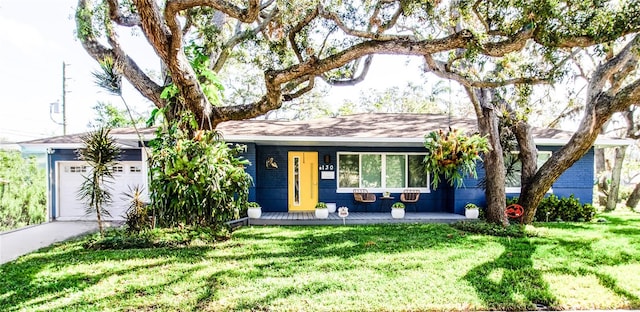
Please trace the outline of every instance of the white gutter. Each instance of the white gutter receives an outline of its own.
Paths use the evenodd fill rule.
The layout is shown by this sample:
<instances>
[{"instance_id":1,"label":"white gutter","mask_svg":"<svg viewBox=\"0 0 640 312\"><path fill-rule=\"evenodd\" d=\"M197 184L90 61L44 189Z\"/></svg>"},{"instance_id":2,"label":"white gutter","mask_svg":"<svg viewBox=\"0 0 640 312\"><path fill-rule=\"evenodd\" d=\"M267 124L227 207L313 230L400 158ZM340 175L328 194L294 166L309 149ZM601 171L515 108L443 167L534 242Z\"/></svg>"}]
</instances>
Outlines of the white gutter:
<instances>
[{"instance_id":1,"label":"white gutter","mask_svg":"<svg viewBox=\"0 0 640 312\"><path fill-rule=\"evenodd\" d=\"M403 137L340 137L318 136L265 136L243 135L223 135L224 140L230 142L263 144L273 145L312 146L338 146L342 145L355 146L423 146L424 140L422 137L409 138ZM76 149L84 146L80 143L49 143L45 144L35 144L21 145L24 150L33 151L31 150L44 151L48 148L67 149ZM605 138L598 138L593 145L600 147L608 147L629 145L634 144L633 140L627 139ZM124 148L138 148L137 144L140 139L134 134L124 134L122 135L114 135L120 142L119 147ZM554 146L561 146L566 144L570 139L538 138L534 138L535 145ZM149 135L143 138L146 141L155 138L155 135Z\"/></svg>"}]
</instances>

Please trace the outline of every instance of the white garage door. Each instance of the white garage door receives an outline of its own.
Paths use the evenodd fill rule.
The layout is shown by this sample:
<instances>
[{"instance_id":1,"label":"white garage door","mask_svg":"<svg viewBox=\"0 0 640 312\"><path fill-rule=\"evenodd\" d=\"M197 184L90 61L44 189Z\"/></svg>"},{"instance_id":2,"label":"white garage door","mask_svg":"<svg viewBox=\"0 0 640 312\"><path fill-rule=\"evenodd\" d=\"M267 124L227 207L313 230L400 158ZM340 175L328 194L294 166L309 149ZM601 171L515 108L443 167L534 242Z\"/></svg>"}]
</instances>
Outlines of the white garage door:
<instances>
[{"instance_id":1,"label":"white garage door","mask_svg":"<svg viewBox=\"0 0 640 312\"><path fill-rule=\"evenodd\" d=\"M57 162L57 183L58 187L57 202L57 218L60 220L80 220L85 219L96 220L95 213L87 214L87 206L84 201L78 199L78 191L82 183L89 174L91 169L85 162L77 161ZM114 181L108 185L111 193L112 203L105 208L110 212L111 216L106 218L106 220L123 220L129 203L123 194L131 194L130 189L137 185L145 186L142 170L142 162L138 161L125 161L117 164L114 168Z\"/></svg>"}]
</instances>

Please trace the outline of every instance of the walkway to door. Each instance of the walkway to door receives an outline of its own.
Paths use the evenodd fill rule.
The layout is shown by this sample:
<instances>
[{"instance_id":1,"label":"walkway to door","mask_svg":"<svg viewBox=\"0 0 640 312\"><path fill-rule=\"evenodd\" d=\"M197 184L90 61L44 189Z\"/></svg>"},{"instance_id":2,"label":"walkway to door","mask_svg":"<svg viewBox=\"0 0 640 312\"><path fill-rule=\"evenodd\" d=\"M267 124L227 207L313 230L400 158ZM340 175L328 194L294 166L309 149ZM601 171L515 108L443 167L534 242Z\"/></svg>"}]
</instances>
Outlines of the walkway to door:
<instances>
[{"instance_id":1,"label":"walkway to door","mask_svg":"<svg viewBox=\"0 0 640 312\"><path fill-rule=\"evenodd\" d=\"M466 220L465 216L451 213L414 213L406 212L404 219L396 219L392 218L390 213L376 213L354 212L344 219L344 224L350 225L359 224L396 223L451 223L463 220ZM343 219L339 217L337 213L331 213L327 219L317 219L314 212L289 213L283 212L263 212L261 218L257 219L249 219L249 225L343 225Z\"/></svg>"}]
</instances>

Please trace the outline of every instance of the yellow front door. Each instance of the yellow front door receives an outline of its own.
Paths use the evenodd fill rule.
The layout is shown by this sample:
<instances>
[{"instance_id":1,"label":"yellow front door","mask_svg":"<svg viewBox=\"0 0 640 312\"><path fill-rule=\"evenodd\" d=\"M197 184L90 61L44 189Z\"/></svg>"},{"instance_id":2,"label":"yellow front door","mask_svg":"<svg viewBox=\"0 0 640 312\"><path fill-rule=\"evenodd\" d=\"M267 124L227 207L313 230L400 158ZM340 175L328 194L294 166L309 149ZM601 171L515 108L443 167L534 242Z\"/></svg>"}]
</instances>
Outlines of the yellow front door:
<instances>
[{"instance_id":1,"label":"yellow front door","mask_svg":"<svg viewBox=\"0 0 640 312\"><path fill-rule=\"evenodd\" d=\"M305 211L313 211L318 200L318 156L317 152L288 152L288 209L290 212Z\"/></svg>"}]
</instances>

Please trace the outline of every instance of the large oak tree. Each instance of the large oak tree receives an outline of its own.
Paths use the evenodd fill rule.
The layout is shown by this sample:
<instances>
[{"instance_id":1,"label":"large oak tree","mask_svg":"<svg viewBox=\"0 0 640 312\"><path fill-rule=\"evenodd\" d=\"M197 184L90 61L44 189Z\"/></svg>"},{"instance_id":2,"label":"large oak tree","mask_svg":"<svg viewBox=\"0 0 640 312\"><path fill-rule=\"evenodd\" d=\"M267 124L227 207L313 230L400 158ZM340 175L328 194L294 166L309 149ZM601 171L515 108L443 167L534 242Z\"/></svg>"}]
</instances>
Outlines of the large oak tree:
<instances>
[{"instance_id":1,"label":"large oak tree","mask_svg":"<svg viewBox=\"0 0 640 312\"><path fill-rule=\"evenodd\" d=\"M140 92L160 108L169 107L169 111L188 110L194 113L203 128L213 128L222 121L252 118L281 107L283 101L290 101L303 95L312 89L317 78L334 85L349 85L363 80L375 54L415 55L442 61L444 66L456 66L462 61L478 65L484 57L495 59L505 58L532 46L552 57L559 51L589 47L634 36L640 27L640 4L636 1L508 1L432 0L294 1L258 0L236 1L210 0L105 0L99 1L79 0L76 15L78 37L89 54L97 60L113 59L117 70ZM637 69L637 44L635 38L612 59L600 65L590 81L586 115L577 134L539 170L524 174L521 201L526 207L535 207L555 179L586 152L593 142L601 125L615 112L637 103L640 82L621 79L619 87L603 84L613 75ZM211 90L216 81L214 73L231 73L237 65L254 69L241 74L260 73L260 84L254 87L262 93L248 103L217 105ZM130 32L132 28L141 33L154 50L168 78L159 83L141 69L119 41L120 33ZM497 76L472 86L470 96L488 94L486 89L496 84L527 83L527 75L508 78ZM483 113L478 115L481 128L491 126L492 118L483 126ZM527 222L533 217L535 209L527 209ZM492 203L488 209L499 212L499 203Z\"/></svg>"}]
</instances>

